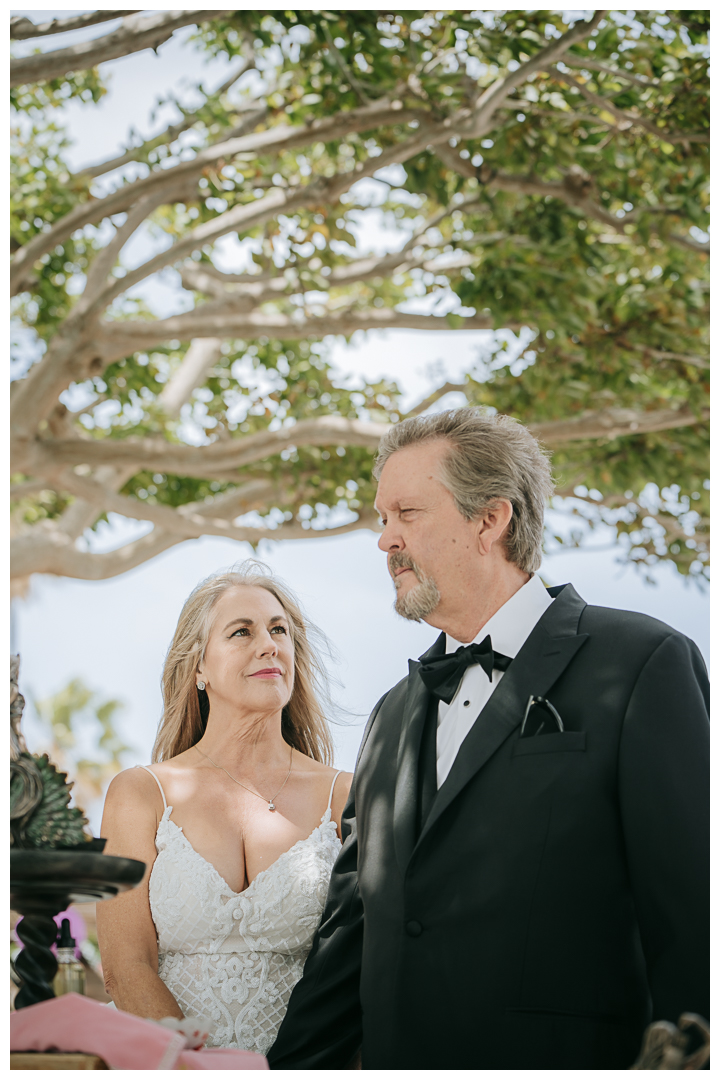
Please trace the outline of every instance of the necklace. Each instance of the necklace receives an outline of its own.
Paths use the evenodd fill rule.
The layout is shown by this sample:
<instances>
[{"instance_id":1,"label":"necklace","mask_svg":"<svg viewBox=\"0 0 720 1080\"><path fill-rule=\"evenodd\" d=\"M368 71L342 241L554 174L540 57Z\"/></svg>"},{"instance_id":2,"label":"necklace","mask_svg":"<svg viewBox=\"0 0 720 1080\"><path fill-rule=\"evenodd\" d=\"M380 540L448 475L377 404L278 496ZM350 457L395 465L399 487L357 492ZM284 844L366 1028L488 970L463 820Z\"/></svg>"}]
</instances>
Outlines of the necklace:
<instances>
[{"instance_id":1,"label":"necklace","mask_svg":"<svg viewBox=\"0 0 720 1080\"><path fill-rule=\"evenodd\" d=\"M239 781L222 766L216 763L196 745L195 749L215 767L226 773L235 783L264 801L268 802L268 809L272 812L276 812L275 800L286 784L292 771L293 759L293 747L290 748L290 766L283 783L271 800L269 801L255 791Z\"/></svg>"}]
</instances>

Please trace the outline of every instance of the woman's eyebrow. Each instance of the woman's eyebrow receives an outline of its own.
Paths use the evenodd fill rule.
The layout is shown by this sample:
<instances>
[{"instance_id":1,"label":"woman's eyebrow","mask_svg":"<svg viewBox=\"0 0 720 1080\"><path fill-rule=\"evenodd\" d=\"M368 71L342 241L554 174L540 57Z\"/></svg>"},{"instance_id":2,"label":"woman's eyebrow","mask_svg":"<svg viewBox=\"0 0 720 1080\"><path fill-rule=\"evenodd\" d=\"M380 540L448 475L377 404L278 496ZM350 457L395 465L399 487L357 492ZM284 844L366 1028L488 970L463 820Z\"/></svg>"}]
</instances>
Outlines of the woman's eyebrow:
<instances>
[{"instance_id":1,"label":"woman's eyebrow","mask_svg":"<svg viewBox=\"0 0 720 1080\"><path fill-rule=\"evenodd\" d=\"M238 624L248 626L254 625L254 620L247 618L236 618L230 622L224 627L223 632L232 626Z\"/></svg>"},{"instance_id":2,"label":"woman's eyebrow","mask_svg":"<svg viewBox=\"0 0 720 1080\"><path fill-rule=\"evenodd\" d=\"M233 620L224 627L223 632L232 626L236 625L253 626L254 624L254 620L240 617ZM285 616L277 615L268 620L270 625L282 622L290 624Z\"/></svg>"}]
</instances>

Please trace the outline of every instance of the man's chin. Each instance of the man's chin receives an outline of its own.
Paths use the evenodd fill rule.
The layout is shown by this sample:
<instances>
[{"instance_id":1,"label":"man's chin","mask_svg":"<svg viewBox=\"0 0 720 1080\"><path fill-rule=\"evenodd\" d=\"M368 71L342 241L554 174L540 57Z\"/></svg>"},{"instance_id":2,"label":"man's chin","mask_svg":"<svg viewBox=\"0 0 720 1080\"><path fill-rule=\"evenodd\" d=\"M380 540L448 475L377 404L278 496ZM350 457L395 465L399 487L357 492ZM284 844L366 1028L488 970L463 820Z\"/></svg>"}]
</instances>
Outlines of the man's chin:
<instances>
[{"instance_id":1,"label":"man's chin","mask_svg":"<svg viewBox=\"0 0 720 1080\"><path fill-rule=\"evenodd\" d=\"M408 591L412 589L418 585L418 579L412 570L406 570L392 580L397 593L406 595Z\"/></svg>"},{"instance_id":2,"label":"man's chin","mask_svg":"<svg viewBox=\"0 0 720 1080\"><path fill-rule=\"evenodd\" d=\"M395 611L402 617L410 621L419 622L429 617L436 609L440 601L440 594L433 580L427 579L409 589L405 589L397 595L394 606Z\"/></svg>"}]
</instances>

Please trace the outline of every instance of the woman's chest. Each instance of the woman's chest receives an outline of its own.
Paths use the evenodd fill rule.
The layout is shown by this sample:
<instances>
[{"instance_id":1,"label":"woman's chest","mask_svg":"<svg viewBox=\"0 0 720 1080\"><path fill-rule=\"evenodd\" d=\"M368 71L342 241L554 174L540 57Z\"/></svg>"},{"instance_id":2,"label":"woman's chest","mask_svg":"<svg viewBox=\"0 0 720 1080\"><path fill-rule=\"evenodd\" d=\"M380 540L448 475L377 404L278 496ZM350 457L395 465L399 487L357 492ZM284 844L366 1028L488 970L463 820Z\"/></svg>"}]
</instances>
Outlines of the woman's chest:
<instances>
[{"instance_id":1,"label":"woman's chest","mask_svg":"<svg viewBox=\"0 0 720 1080\"><path fill-rule=\"evenodd\" d=\"M248 887L240 891L233 890L212 865L195 851L180 830L165 820L158 831L158 853L150 879L150 905L161 951L191 952L198 951L242 952L255 949L294 952L309 945L323 910L332 867L340 845L324 825L280 856L267 870L261 871Z\"/></svg>"},{"instance_id":2,"label":"woman's chest","mask_svg":"<svg viewBox=\"0 0 720 1080\"><path fill-rule=\"evenodd\" d=\"M220 805L211 810L173 806L171 825L177 828L194 851L210 864L234 893L241 893L262 873L305 836L293 823L278 813L272 813L262 806L234 804L226 806Z\"/></svg>"}]
</instances>

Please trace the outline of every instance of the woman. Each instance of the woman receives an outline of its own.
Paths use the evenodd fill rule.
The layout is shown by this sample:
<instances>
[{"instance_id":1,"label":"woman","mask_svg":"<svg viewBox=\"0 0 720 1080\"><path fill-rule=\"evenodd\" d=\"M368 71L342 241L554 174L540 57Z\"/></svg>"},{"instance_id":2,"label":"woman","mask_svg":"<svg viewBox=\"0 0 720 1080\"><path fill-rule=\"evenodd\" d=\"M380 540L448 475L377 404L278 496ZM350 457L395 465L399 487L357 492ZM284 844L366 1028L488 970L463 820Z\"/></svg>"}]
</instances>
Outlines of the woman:
<instances>
[{"instance_id":1,"label":"woman","mask_svg":"<svg viewBox=\"0 0 720 1080\"><path fill-rule=\"evenodd\" d=\"M347 798L352 775L335 771L326 763L332 746L317 692L325 673L308 639L307 622L290 592L252 560L238 570L216 574L196 587L182 611L163 673L164 711L153 753L153 766L127 770L115 777L107 793L102 828L107 853L144 860L148 868L141 886L97 907L98 935L108 993L118 1008L150 1019L206 1016L216 1027L207 1045L244 1048L264 1054L273 1043L293 987L299 979L323 910L331 868L339 851L340 815Z\"/></svg>"}]
</instances>

